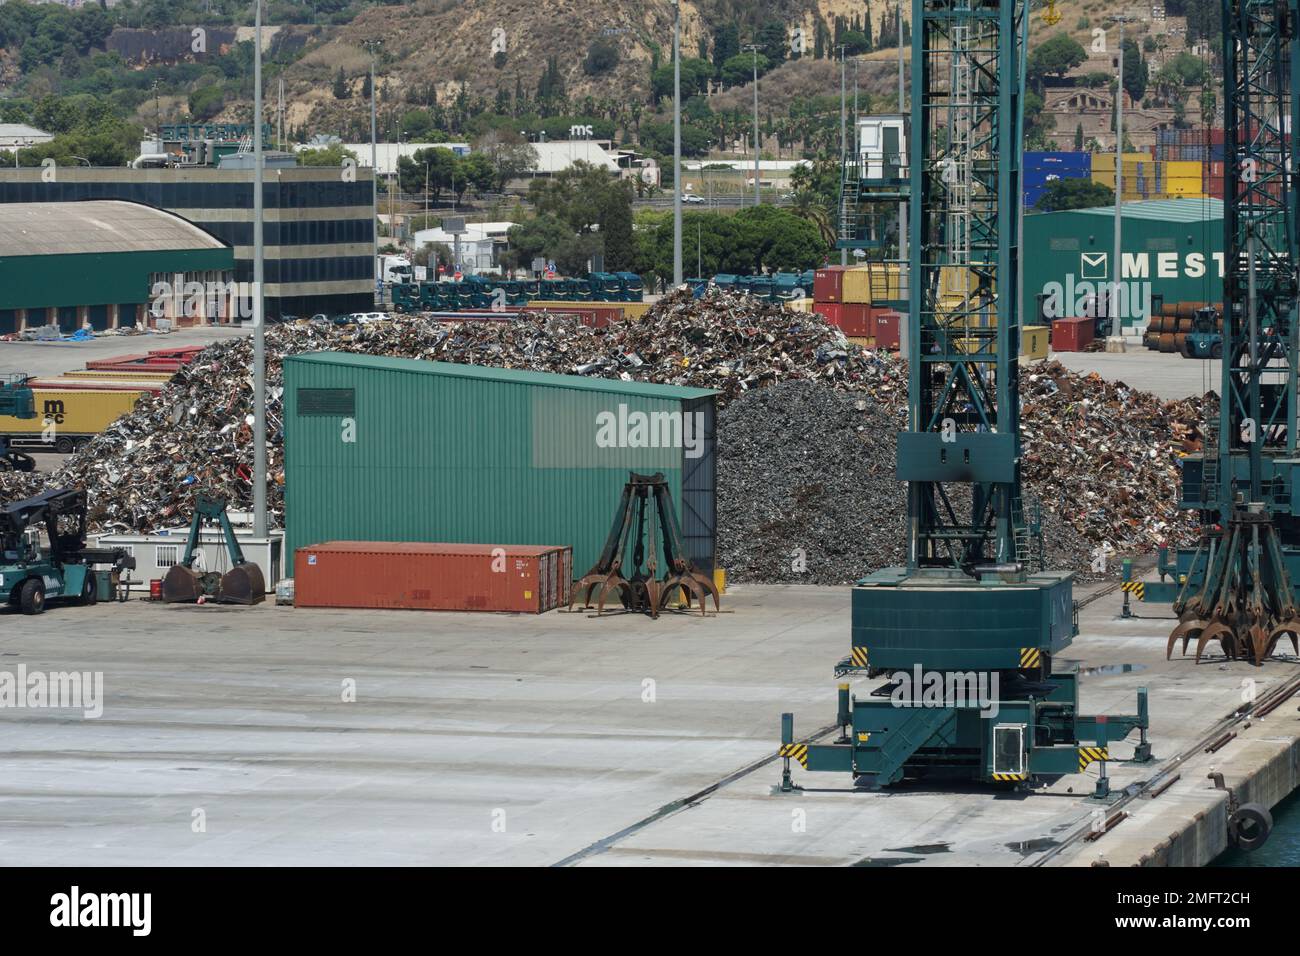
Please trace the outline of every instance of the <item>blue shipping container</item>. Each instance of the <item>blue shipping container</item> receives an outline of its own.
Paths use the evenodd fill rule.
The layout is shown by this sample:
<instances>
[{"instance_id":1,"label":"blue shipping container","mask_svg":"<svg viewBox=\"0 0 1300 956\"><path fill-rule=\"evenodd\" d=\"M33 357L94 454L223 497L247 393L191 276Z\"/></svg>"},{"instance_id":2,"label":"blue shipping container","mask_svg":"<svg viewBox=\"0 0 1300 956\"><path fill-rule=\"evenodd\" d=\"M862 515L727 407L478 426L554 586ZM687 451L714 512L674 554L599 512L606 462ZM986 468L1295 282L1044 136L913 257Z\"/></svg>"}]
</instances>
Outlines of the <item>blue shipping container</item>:
<instances>
[{"instance_id":1,"label":"blue shipping container","mask_svg":"<svg viewBox=\"0 0 1300 956\"><path fill-rule=\"evenodd\" d=\"M1089 175L1091 171L1091 153L1079 151L1027 152L1023 154L1022 168L1027 171L1035 168L1054 169L1066 169L1079 171L1080 175Z\"/></svg>"}]
</instances>

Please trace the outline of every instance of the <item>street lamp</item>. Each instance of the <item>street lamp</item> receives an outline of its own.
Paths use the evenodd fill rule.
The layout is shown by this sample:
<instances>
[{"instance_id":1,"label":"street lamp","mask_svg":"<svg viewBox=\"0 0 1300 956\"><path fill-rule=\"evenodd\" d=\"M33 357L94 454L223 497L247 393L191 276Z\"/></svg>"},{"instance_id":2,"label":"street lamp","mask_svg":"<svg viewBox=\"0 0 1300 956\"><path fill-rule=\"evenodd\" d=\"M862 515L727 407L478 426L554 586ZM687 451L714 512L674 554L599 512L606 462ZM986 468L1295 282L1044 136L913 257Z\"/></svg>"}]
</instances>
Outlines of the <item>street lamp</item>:
<instances>
[{"instance_id":1,"label":"street lamp","mask_svg":"<svg viewBox=\"0 0 1300 956\"><path fill-rule=\"evenodd\" d=\"M262 82L262 0L255 0L255 38L254 79L255 93L254 116L254 280L253 288L254 390L253 402L254 488L254 537L263 538L268 534L267 505L267 469L265 408L266 400L265 366L264 275L263 194L264 162L262 129L263 111Z\"/></svg>"},{"instance_id":2,"label":"street lamp","mask_svg":"<svg viewBox=\"0 0 1300 956\"><path fill-rule=\"evenodd\" d=\"M673 213L673 278L674 288L679 287L683 282L682 243L682 194L681 173L681 108L680 83L680 0L674 0L673 49L673 125L674 133L673 156L674 167L673 178L674 190Z\"/></svg>"},{"instance_id":3,"label":"street lamp","mask_svg":"<svg viewBox=\"0 0 1300 956\"><path fill-rule=\"evenodd\" d=\"M373 247L372 259L374 264L374 300L376 305L381 304L379 291L382 277L379 262L377 187L378 178L377 155L376 60L375 48L383 42L379 40L368 40L366 45L371 54L370 84L371 142Z\"/></svg>"},{"instance_id":4,"label":"street lamp","mask_svg":"<svg viewBox=\"0 0 1300 956\"><path fill-rule=\"evenodd\" d=\"M840 52L841 68L841 100L840 173L841 177L840 200L840 222L838 231L841 239L847 238L843 235L844 225L847 216L847 209L843 183L844 169L847 158L846 107L846 63L845 56L846 48L844 44L839 44L838 48ZM842 247L841 252L841 266L847 266L847 260L848 256L847 247Z\"/></svg>"},{"instance_id":5,"label":"street lamp","mask_svg":"<svg viewBox=\"0 0 1300 956\"><path fill-rule=\"evenodd\" d=\"M1121 259L1123 160L1123 105L1124 24L1135 19L1127 15L1117 14L1107 18L1119 25L1119 45L1117 63L1117 80L1115 104L1116 142L1114 211L1114 240L1111 270L1112 280L1109 299L1109 307L1111 315L1110 334L1105 344L1108 352L1125 352L1119 305L1121 274Z\"/></svg>"},{"instance_id":6,"label":"street lamp","mask_svg":"<svg viewBox=\"0 0 1300 956\"><path fill-rule=\"evenodd\" d=\"M754 96L753 121L754 127L754 179L755 201L756 206L761 204L760 181L760 162L759 158L761 145L758 116L758 83L757 64L758 46L754 44L744 46L744 50L752 51L753 57L753 74Z\"/></svg>"}]
</instances>

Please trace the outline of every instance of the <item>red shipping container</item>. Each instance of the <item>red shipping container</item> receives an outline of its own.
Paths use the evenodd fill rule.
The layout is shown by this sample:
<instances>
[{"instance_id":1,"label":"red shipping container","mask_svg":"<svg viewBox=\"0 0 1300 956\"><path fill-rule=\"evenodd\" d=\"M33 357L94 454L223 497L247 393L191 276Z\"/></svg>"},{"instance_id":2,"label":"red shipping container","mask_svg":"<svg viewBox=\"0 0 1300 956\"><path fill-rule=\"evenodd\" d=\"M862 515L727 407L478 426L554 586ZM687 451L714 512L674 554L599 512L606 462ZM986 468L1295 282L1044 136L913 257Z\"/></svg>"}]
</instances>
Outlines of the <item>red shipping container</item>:
<instances>
[{"instance_id":1,"label":"red shipping container","mask_svg":"<svg viewBox=\"0 0 1300 956\"><path fill-rule=\"evenodd\" d=\"M838 327L841 321L842 309L842 305L837 303L814 302L814 312L822 316L830 324Z\"/></svg>"},{"instance_id":2,"label":"red shipping container","mask_svg":"<svg viewBox=\"0 0 1300 956\"><path fill-rule=\"evenodd\" d=\"M1058 352L1081 352L1094 340L1096 320L1091 316L1058 318L1051 325L1051 347Z\"/></svg>"},{"instance_id":3,"label":"red shipping container","mask_svg":"<svg viewBox=\"0 0 1300 956\"><path fill-rule=\"evenodd\" d=\"M814 303L814 310L825 318L828 323L840 329L847 337L868 337L874 334L873 314L871 305L863 303Z\"/></svg>"},{"instance_id":4,"label":"red shipping container","mask_svg":"<svg viewBox=\"0 0 1300 956\"><path fill-rule=\"evenodd\" d=\"M295 556L295 606L521 612L538 614L569 603L572 580L572 548L568 546L497 545L408 542L328 542L297 549Z\"/></svg>"},{"instance_id":5,"label":"red shipping container","mask_svg":"<svg viewBox=\"0 0 1300 956\"><path fill-rule=\"evenodd\" d=\"M814 272L813 297L815 303L837 303L842 301L842 287L843 275L848 267L840 266L827 266Z\"/></svg>"},{"instance_id":6,"label":"red shipping container","mask_svg":"<svg viewBox=\"0 0 1300 956\"><path fill-rule=\"evenodd\" d=\"M900 327L901 315L896 312L878 312L875 317L875 328L874 333L876 349L884 349L897 350L900 346Z\"/></svg>"},{"instance_id":7,"label":"red shipping container","mask_svg":"<svg viewBox=\"0 0 1300 956\"><path fill-rule=\"evenodd\" d=\"M840 320L838 324L840 328L846 336L855 337L869 337L875 334L874 316L878 310L874 310L869 304L861 303L842 303L840 307Z\"/></svg>"}]
</instances>

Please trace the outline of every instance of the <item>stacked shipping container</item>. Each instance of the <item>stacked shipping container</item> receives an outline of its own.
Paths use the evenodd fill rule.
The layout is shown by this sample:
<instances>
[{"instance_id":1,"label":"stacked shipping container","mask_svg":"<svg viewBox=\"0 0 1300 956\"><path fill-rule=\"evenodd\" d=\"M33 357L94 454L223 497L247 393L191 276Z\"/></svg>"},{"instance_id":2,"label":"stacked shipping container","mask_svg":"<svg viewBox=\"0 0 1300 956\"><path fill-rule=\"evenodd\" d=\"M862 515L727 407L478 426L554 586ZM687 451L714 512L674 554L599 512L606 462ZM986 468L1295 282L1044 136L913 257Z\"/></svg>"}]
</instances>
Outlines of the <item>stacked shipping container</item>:
<instances>
[{"instance_id":1,"label":"stacked shipping container","mask_svg":"<svg viewBox=\"0 0 1300 956\"><path fill-rule=\"evenodd\" d=\"M1036 152L1028 151L1023 154L1022 175L1025 209L1034 208L1045 192L1050 182L1061 179L1076 178L1086 179L1090 177L1092 168L1092 154L1085 152Z\"/></svg>"},{"instance_id":2,"label":"stacked shipping container","mask_svg":"<svg viewBox=\"0 0 1300 956\"><path fill-rule=\"evenodd\" d=\"M814 273L813 310L841 329L850 340L857 344L897 350L899 346L898 335L898 314L892 304L905 300L906 290L903 286L900 267L897 263L872 262L851 266L827 266ZM893 332L877 339L881 316L893 316L892 324ZM891 325L886 321L886 331Z\"/></svg>"}]
</instances>

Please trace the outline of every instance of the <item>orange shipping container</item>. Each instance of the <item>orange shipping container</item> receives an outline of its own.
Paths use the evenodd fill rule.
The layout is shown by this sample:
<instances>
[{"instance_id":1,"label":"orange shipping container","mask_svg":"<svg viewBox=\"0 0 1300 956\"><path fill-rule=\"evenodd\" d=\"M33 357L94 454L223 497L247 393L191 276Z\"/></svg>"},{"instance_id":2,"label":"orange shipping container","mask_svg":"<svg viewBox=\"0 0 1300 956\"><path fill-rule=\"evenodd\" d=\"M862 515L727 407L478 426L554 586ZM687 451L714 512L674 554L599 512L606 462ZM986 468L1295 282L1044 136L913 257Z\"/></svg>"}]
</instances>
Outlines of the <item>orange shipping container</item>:
<instances>
[{"instance_id":1,"label":"orange shipping container","mask_svg":"<svg viewBox=\"0 0 1300 956\"><path fill-rule=\"evenodd\" d=\"M539 613L568 604L572 580L572 547L564 546L493 545L408 542L335 542L299 548L295 554L295 606L488 611Z\"/></svg>"}]
</instances>

